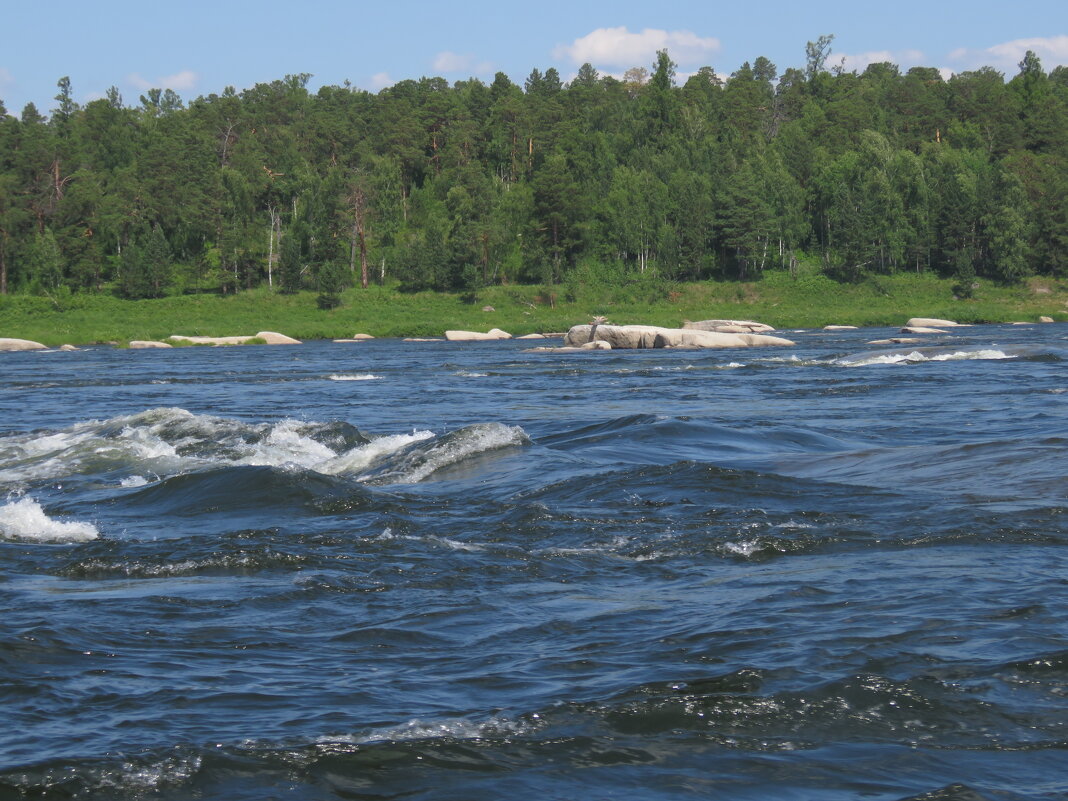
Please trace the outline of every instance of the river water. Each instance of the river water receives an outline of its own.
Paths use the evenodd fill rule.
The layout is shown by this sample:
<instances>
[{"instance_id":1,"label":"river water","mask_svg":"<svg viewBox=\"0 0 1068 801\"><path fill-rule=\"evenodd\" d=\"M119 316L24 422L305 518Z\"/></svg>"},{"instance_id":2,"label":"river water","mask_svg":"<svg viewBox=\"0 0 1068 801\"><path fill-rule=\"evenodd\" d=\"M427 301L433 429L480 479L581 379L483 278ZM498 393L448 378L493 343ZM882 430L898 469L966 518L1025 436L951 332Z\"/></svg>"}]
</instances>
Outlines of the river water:
<instances>
[{"instance_id":1,"label":"river water","mask_svg":"<svg viewBox=\"0 0 1068 801\"><path fill-rule=\"evenodd\" d=\"M1068 794L1068 325L964 327L916 346L869 345L890 330L791 332L795 348L526 354L523 342L308 344L301 346L2 354L0 368L0 799L697 799L1053 799Z\"/></svg>"}]
</instances>

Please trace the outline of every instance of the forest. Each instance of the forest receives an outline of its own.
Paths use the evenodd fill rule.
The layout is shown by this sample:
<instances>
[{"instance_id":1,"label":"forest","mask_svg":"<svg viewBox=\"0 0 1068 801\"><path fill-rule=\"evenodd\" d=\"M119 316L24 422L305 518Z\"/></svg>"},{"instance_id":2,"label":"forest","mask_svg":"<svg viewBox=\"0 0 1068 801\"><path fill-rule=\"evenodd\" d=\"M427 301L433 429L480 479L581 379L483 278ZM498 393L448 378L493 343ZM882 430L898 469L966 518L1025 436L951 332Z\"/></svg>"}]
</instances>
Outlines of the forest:
<instances>
[{"instance_id":1,"label":"forest","mask_svg":"<svg viewBox=\"0 0 1068 801\"><path fill-rule=\"evenodd\" d=\"M402 81L375 94L345 84L309 91L307 73L185 101L171 90L149 90L132 106L113 87L105 97L79 105L65 76L47 118L31 103L16 117L0 104L0 294L110 293L130 299L197 293L229 293L267 285L283 293L311 289L328 309L344 287L383 283L405 290L472 291L492 285L646 281L753 280L768 271L790 271L803 259L842 283L907 271L955 277L963 294L978 276L1009 284L1029 275L1068 276L1068 67L1047 71L1030 51L1010 78L989 67L945 77L936 69L876 63L857 73L834 65L829 35L805 46L803 67L782 70L761 56L724 79L708 66L681 80L667 51L618 79L585 65L566 83L555 69L533 69L521 86L499 72L491 83L426 78Z\"/></svg>"}]
</instances>

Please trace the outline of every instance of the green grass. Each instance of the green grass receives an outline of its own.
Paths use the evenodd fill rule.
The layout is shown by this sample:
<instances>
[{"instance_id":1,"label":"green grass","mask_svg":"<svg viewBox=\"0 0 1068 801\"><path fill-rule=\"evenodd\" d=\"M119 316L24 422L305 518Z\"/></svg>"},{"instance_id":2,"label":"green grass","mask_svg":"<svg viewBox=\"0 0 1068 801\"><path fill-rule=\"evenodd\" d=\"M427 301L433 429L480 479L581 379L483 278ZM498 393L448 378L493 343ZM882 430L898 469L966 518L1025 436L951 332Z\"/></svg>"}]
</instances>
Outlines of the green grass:
<instances>
[{"instance_id":1,"label":"green grass","mask_svg":"<svg viewBox=\"0 0 1068 801\"><path fill-rule=\"evenodd\" d=\"M617 324L639 323L677 327L685 320L720 318L760 320L777 328L814 328L829 324L868 326L901 325L911 316L942 317L963 322L1036 321L1041 314L1068 321L1068 281L1044 278L1006 287L980 281L969 299L954 298L954 282L929 275L900 274L873 278L857 284L839 284L812 270L802 270L795 276L776 271L755 282L708 282L677 284L640 281L621 287L593 287L585 285L490 287L473 294L401 293L390 287L345 290L340 307L326 311L318 309L314 291L285 296L262 288L230 296L198 295L126 302L107 295L61 295L54 298L14 295L0 296L0 337L28 338L50 345L107 342L123 343L137 339L165 340L172 335L251 336L262 330L277 331L300 339L347 338L359 332L382 337L434 337L448 329L487 330L497 326L515 335L563 331L598 314Z\"/></svg>"}]
</instances>

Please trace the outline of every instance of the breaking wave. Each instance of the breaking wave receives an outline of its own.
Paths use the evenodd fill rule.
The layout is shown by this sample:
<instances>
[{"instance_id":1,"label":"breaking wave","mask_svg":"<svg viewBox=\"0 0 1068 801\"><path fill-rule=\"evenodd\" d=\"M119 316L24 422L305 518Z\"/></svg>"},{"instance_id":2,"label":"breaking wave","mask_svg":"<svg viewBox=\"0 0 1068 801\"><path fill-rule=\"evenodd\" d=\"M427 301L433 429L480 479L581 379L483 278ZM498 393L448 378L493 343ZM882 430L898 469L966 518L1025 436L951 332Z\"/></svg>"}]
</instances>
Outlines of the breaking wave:
<instances>
[{"instance_id":1,"label":"breaking wave","mask_svg":"<svg viewBox=\"0 0 1068 801\"><path fill-rule=\"evenodd\" d=\"M104 474L112 476L111 485L135 490L149 484L148 475L160 479L226 467L249 466L304 469L331 476L346 476L379 484L421 482L437 471L486 452L530 442L522 428L495 423L475 424L440 435L425 429L404 434L368 435L346 422L317 423L288 419L273 423L250 423L233 419L195 414L180 408L161 408L105 420L81 423L59 431L37 432L0 437L0 486L22 487L28 482L52 480L70 476Z\"/></svg>"},{"instance_id":2,"label":"breaking wave","mask_svg":"<svg viewBox=\"0 0 1068 801\"><path fill-rule=\"evenodd\" d=\"M0 538L45 543L72 543L89 541L99 537L99 533L95 526L89 523L76 521L64 522L49 517L38 502L27 496L0 506Z\"/></svg>"}]
</instances>

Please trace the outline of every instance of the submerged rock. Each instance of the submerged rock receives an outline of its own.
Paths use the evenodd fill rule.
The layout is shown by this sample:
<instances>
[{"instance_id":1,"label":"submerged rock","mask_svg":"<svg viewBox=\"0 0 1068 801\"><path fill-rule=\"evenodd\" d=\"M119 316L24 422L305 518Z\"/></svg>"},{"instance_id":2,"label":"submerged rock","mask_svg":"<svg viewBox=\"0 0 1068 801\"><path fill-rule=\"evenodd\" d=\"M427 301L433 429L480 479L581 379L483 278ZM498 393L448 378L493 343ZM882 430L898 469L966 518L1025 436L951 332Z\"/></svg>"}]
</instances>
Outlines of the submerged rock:
<instances>
[{"instance_id":1,"label":"submerged rock","mask_svg":"<svg viewBox=\"0 0 1068 801\"><path fill-rule=\"evenodd\" d=\"M72 352L80 350L75 346L71 344L62 344L58 350L66 352Z\"/></svg>"},{"instance_id":2,"label":"submerged rock","mask_svg":"<svg viewBox=\"0 0 1068 801\"><path fill-rule=\"evenodd\" d=\"M858 326L846 325L827 325L823 327L823 330L828 331L838 331L853 330L857 330Z\"/></svg>"},{"instance_id":3,"label":"submerged rock","mask_svg":"<svg viewBox=\"0 0 1068 801\"><path fill-rule=\"evenodd\" d=\"M129 349L168 349L173 348L173 345L164 342L156 341L143 341L135 340L128 343Z\"/></svg>"},{"instance_id":4,"label":"submerged rock","mask_svg":"<svg viewBox=\"0 0 1068 801\"><path fill-rule=\"evenodd\" d=\"M954 321L935 318L911 318L905 325L905 327L912 328L928 328L951 327L959 326L960 324Z\"/></svg>"},{"instance_id":5,"label":"submerged rock","mask_svg":"<svg viewBox=\"0 0 1068 801\"><path fill-rule=\"evenodd\" d=\"M48 348L43 344L35 341L13 338L0 338L0 351L20 351L39 350Z\"/></svg>"},{"instance_id":6,"label":"submerged rock","mask_svg":"<svg viewBox=\"0 0 1068 801\"><path fill-rule=\"evenodd\" d=\"M907 326L900 329L900 333L917 334L948 333L942 329L924 326Z\"/></svg>"},{"instance_id":7,"label":"submerged rock","mask_svg":"<svg viewBox=\"0 0 1068 801\"><path fill-rule=\"evenodd\" d=\"M903 337L894 337L892 338L869 341L868 344L877 345L906 344L913 344L923 342L923 340L919 338Z\"/></svg>"},{"instance_id":8,"label":"submerged rock","mask_svg":"<svg viewBox=\"0 0 1068 801\"><path fill-rule=\"evenodd\" d=\"M487 341L494 340L511 339L512 335L500 329L495 328L485 333L481 332L458 330L449 330L445 331L445 339L449 341L459 342L466 341Z\"/></svg>"},{"instance_id":9,"label":"submerged rock","mask_svg":"<svg viewBox=\"0 0 1068 801\"><path fill-rule=\"evenodd\" d=\"M769 332L775 330L772 326L754 321L742 320L706 320L697 322L685 321L682 329L709 331L725 333L752 333Z\"/></svg>"}]
</instances>

